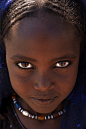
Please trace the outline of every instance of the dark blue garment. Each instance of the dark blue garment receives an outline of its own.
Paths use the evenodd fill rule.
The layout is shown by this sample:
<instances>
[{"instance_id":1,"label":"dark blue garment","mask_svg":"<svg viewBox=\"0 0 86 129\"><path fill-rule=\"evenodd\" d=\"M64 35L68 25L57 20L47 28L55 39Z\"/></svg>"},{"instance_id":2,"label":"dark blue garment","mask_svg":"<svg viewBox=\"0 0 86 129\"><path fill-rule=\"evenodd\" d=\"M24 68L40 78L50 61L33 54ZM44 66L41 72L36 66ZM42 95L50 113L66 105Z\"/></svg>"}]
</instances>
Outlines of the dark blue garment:
<instances>
[{"instance_id":1,"label":"dark blue garment","mask_svg":"<svg viewBox=\"0 0 86 129\"><path fill-rule=\"evenodd\" d=\"M71 105L70 106L68 112L68 116L65 115L67 114L64 114L62 119L60 129L86 129L86 50L84 54L83 53L80 61L79 70L79 71L76 83L74 88L70 95L68 96L66 100L66 104L65 106Z\"/></svg>"},{"instance_id":2,"label":"dark blue garment","mask_svg":"<svg viewBox=\"0 0 86 129\"><path fill-rule=\"evenodd\" d=\"M14 0L3 0L0 5L1 15L0 13L0 18L2 18L4 13L6 10Z\"/></svg>"},{"instance_id":3,"label":"dark blue garment","mask_svg":"<svg viewBox=\"0 0 86 129\"><path fill-rule=\"evenodd\" d=\"M66 99L65 106L64 108L68 108L68 111L64 114L63 114L61 123L60 128L61 129L86 129L86 43L85 46L81 55L79 66L78 74L77 78L76 83L72 91L68 96ZM3 59L4 57L3 49L1 45L1 42L0 44L0 106L1 108L1 104L2 98L7 97L12 93L14 92L11 86L10 80L9 77L9 73L6 65ZM8 4L7 2L6 4L7 0L3 0L3 2L0 7L1 9L3 6L3 12L4 13L0 14L0 18L2 18L5 11L11 3L12 1L13 3L13 0L9 0ZM86 4L86 0L82 0L84 4L85 6Z\"/></svg>"}]
</instances>

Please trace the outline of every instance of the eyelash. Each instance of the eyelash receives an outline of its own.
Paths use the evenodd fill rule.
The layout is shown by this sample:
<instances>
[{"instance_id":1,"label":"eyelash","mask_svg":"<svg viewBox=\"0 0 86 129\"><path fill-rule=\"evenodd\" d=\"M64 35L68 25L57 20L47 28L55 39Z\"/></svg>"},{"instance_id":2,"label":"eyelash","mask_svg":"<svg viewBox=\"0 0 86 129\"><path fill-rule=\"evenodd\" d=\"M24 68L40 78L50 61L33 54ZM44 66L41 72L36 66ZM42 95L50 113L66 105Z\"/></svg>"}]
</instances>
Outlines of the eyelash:
<instances>
[{"instance_id":1,"label":"eyelash","mask_svg":"<svg viewBox=\"0 0 86 129\"><path fill-rule=\"evenodd\" d=\"M66 68L72 64L72 62L70 61L60 61L55 64L58 64L58 66L54 65L54 68ZM64 66L59 66L62 65L62 62ZM64 64L65 63L67 64Z\"/></svg>"},{"instance_id":2,"label":"eyelash","mask_svg":"<svg viewBox=\"0 0 86 129\"><path fill-rule=\"evenodd\" d=\"M31 63L27 62L19 62L15 64L17 65L17 66L22 69L34 69L35 68ZM56 63L55 64L53 68L66 68L70 65L71 65L72 62L70 61L60 61ZM22 68L22 67L21 63L27 64L26 63L31 66L28 67L30 68L25 67L27 68ZM62 65L62 62L64 66L59 66ZM19 63L20 65L21 66L18 65ZM57 64L57 65L56 66L56 64ZM25 66L26 66L26 65L25 64Z\"/></svg>"},{"instance_id":3,"label":"eyelash","mask_svg":"<svg viewBox=\"0 0 86 129\"><path fill-rule=\"evenodd\" d=\"M22 69L34 69L34 67L31 63L27 62L20 62L16 63L17 66ZM21 68L23 67L18 65L19 63L21 65L21 63L27 64L28 63L30 65L29 68Z\"/></svg>"}]
</instances>

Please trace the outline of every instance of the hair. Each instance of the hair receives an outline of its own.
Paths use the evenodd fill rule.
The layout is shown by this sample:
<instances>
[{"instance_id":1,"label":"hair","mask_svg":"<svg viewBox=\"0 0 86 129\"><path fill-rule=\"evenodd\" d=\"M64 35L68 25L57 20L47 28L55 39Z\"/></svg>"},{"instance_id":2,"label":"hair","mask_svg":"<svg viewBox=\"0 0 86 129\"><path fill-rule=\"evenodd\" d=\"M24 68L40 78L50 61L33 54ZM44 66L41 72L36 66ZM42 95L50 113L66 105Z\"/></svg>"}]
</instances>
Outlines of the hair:
<instances>
[{"instance_id":1,"label":"hair","mask_svg":"<svg viewBox=\"0 0 86 129\"><path fill-rule=\"evenodd\" d=\"M76 27L78 31L82 38L81 47L83 46L84 42L84 35L85 29L84 18L82 8L83 7L82 3L78 0L14 0L5 12L2 19L1 20L1 42L4 49L5 51L5 47L4 40L5 36L9 35L9 31L12 26L17 22L25 17L34 17L35 13L36 13L42 9L46 12L51 13L55 13L56 15L60 15L63 19L72 24Z\"/></svg>"}]
</instances>

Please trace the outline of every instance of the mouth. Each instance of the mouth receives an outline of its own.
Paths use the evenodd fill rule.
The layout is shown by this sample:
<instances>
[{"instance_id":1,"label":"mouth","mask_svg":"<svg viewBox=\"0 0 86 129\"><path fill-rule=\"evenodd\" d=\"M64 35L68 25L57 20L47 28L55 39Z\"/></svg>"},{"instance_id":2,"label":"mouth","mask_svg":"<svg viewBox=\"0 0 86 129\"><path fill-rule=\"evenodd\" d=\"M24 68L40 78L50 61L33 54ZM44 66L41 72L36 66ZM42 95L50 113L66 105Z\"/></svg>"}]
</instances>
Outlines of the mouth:
<instances>
[{"instance_id":1,"label":"mouth","mask_svg":"<svg viewBox=\"0 0 86 129\"><path fill-rule=\"evenodd\" d=\"M56 97L48 99L40 99L32 98L33 100L34 101L39 104L44 105L46 105L52 103L57 97L56 95Z\"/></svg>"}]
</instances>

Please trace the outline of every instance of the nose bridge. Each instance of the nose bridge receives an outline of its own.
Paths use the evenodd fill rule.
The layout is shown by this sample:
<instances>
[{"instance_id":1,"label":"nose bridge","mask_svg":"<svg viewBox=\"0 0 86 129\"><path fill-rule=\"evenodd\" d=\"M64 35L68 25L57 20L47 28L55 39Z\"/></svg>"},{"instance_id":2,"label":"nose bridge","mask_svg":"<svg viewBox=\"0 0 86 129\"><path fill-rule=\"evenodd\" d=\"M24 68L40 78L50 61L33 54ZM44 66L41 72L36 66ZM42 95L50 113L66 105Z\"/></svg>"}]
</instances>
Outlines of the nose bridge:
<instances>
[{"instance_id":1,"label":"nose bridge","mask_svg":"<svg viewBox=\"0 0 86 129\"><path fill-rule=\"evenodd\" d=\"M42 72L38 75L35 85L35 89L42 91L46 91L51 89L54 88L54 83L52 82L51 75L50 76L49 72Z\"/></svg>"},{"instance_id":2,"label":"nose bridge","mask_svg":"<svg viewBox=\"0 0 86 129\"><path fill-rule=\"evenodd\" d=\"M45 87L47 87L48 86L50 81L49 76L45 75L40 75L40 76L38 80L39 83Z\"/></svg>"}]
</instances>

